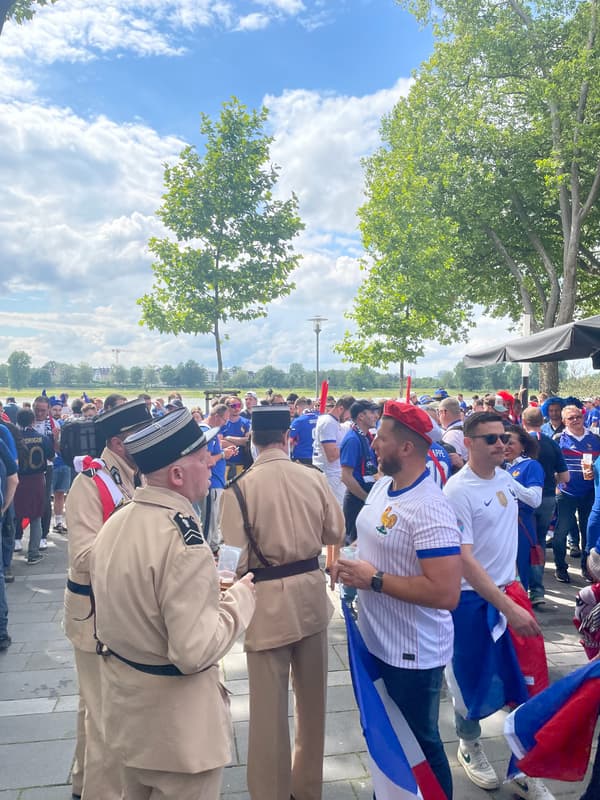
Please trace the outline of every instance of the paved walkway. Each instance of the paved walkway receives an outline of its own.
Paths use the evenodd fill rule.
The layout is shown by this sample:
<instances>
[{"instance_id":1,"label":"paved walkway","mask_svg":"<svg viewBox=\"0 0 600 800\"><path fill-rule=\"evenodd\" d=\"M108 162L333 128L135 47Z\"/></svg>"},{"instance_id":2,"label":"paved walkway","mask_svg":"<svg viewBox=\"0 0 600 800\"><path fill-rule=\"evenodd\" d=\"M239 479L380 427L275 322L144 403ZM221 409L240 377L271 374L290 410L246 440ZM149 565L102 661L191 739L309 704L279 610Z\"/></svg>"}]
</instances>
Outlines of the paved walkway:
<instances>
[{"instance_id":1,"label":"paved walkway","mask_svg":"<svg viewBox=\"0 0 600 800\"><path fill-rule=\"evenodd\" d=\"M12 562L16 581L7 587L10 610L9 629L14 643L7 652L0 655L0 800L66 800L70 798L69 774L72 763L78 698L72 651L61 630L62 600L66 574L66 539L53 534L45 561L29 568L19 555ZM366 767L364 742L361 734L349 676L343 619L336 613L330 627L329 687L323 800L371 800L370 780ZM577 585L583 585L576 569L571 569L574 584L567 586L556 583L547 569L548 602L538 616L544 630L552 680L586 661L571 622L573 599ZM245 778L248 726L248 684L242 647L239 643L223 661L226 684L232 695L236 761L225 772L222 800L247 800ZM456 744L450 703L445 697L441 713L441 728L453 770L456 800L482 800L486 797L507 799L512 796L505 787L493 792L480 791L468 781L456 761ZM506 774L507 750L502 735L503 713L498 713L484 722L485 749L500 775ZM577 800L582 792L581 784L551 783L556 798Z\"/></svg>"}]
</instances>

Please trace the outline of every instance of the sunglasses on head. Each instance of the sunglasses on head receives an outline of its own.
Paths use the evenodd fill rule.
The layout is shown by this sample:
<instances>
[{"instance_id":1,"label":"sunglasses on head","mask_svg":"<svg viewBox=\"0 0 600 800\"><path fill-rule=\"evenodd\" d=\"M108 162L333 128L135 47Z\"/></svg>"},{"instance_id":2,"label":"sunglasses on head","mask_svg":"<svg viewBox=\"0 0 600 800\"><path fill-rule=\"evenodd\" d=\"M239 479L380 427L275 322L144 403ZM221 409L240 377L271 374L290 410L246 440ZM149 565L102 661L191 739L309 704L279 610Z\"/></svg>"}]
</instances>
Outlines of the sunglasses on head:
<instances>
[{"instance_id":1,"label":"sunglasses on head","mask_svg":"<svg viewBox=\"0 0 600 800\"><path fill-rule=\"evenodd\" d=\"M503 444L507 444L510 442L511 436L509 433L505 433L499 434L491 433L489 434L473 435L468 438L479 438L484 439L487 445L495 445L499 438Z\"/></svg>"}]
</instances>

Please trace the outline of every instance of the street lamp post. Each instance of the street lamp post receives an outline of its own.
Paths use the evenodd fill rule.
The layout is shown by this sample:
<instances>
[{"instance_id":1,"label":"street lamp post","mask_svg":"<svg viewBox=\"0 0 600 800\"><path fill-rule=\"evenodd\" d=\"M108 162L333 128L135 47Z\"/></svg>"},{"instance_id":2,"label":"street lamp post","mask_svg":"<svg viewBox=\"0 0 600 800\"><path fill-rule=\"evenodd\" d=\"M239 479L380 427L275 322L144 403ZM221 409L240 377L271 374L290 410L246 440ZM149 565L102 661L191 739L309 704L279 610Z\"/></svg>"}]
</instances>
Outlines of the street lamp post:
<instances>
[{"instance_id":1,"label":"street lamp post","mask_svg":"<svg viewBox=\"0 0 600 800\"><path fill-rule=\"evenodd\" d=\"M315 397L318 398L320 393L319 370L319 335L322 329L321 323L328 319L320 316L316 316L308 320L313 322L313 327L316 337L316 386Z\"/></svg>"}]
</instances>

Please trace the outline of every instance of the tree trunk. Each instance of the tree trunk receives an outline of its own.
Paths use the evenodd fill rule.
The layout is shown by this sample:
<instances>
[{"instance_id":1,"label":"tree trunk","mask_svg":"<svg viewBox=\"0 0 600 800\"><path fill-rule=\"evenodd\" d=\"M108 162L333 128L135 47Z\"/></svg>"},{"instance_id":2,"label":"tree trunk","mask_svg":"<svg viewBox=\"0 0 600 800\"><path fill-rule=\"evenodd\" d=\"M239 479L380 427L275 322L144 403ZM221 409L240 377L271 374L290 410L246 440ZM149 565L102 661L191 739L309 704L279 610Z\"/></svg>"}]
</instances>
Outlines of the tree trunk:
<instances>
[{"instance_id":1,"label":"tree trunk","mask_svg":"<svg viewBox=\"0 0 600 800\"><path fill-rule=\"evenodd\" d=\"M401 360L399 367L399 391L398 398L401 400L403 396L404 384L404 360Z\"/></svg>"},{"instance_id":2,"label":"tree trunk","mask_svg":"<svg viewBox=\"0 0 600 800\"><path fill-rule=\"evenodd\" d=\"M5 22L7 18L9 10L10 10L15 0L0 0L0 36Z\"/></svg>"},{"instance_id":3,"label":"tree trunk","mask_svg":"<svg viewBox=\"0 0 600 800\"><path fill-rule=\"evenodd\" d=\"M218 318L216 318L214 326L214 332L217 361L217 383L219 390L222 390L223 378L223 365L221 347L221 343Z\"/></svg>"},{"instance_id":4,"label":"tree trunk","mask_svg":"<svg viewBox=\"0 0 600 800\"><path fill-rule=\"evenodd\" d=\"M540 384L540 391L551 395L557 395L559 390L559 369L558 371L559 361L555 361L553 362L544 362L539 364Z\"/></svg>"}]
</instances>

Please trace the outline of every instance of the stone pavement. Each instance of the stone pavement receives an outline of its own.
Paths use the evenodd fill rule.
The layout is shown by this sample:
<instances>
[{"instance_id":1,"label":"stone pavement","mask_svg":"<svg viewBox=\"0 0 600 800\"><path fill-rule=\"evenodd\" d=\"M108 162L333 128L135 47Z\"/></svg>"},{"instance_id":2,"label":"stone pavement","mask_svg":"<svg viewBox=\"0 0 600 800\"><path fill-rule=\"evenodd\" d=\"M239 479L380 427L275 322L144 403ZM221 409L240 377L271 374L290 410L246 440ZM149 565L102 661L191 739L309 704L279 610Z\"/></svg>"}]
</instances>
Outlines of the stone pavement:
<instances>
[{"instance_id":1,"label":"stone pavement","mask_svg":"<svg viewBox=\"0 0 600 800\"><path fill-rule=\"evenodd\" d=\"M8 651L0 654L0 800L70 800L69 776L75 744L77 685L71 648L61 629L63 591L66 577L66 539L52 534L45 560L29 568L18 554L13 561L14 583L7 586L9 606L9 630L14 642ZM371 800L370 779L349 674L343 621L336 611L329 631L329 686L323 800ZM568 586L555 582L551 569L546 571L547 603L537 617L543 625L552 680L587 661L570 620L576 587L584 584L575 568L570 570L574 583ZM226 684L231 693L235 738L235 762L225 770L222 800L247 800L245 769L248 729L248 684L242 647L239 642L223 662ZM441 729L454 773L455 800L483 800L486 796L507 800L512 796L505 787L489 793L472 786L455 760L457 747L450 702L444 697L441 713ZM506 774L507 750L502 734L502 712L483 721L485 748L500 775ZM554 783L550 785L557 798L577 800L582 792L582 784Z\"/></svg>"}]
</instances>

